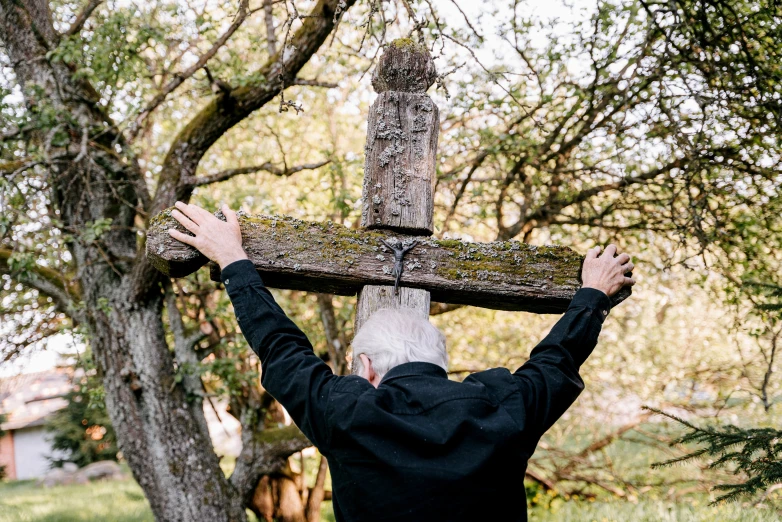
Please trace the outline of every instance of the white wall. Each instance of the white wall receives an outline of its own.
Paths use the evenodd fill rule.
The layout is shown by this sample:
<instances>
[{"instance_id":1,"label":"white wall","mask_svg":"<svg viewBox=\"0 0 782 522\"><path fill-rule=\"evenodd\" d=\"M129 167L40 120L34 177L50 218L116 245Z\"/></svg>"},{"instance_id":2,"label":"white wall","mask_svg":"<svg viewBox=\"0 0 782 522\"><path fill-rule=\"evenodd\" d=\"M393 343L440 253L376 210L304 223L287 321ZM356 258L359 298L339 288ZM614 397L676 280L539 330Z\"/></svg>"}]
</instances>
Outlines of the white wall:
<instances>
[{"instance_id":1,"label":"white wall","mask_svg":"<svg viewBox=\"0 0 782 522\"><path fill-rule=\"evenodd\" d=\"M36 478L42 476L50 469L50 461L46 458L52 454L51 444L48 439L48 434L43 427L35 427L16 430L13 431L14 443L14 453L16 468L17 480Z\"/></svg>"}]
</instances>

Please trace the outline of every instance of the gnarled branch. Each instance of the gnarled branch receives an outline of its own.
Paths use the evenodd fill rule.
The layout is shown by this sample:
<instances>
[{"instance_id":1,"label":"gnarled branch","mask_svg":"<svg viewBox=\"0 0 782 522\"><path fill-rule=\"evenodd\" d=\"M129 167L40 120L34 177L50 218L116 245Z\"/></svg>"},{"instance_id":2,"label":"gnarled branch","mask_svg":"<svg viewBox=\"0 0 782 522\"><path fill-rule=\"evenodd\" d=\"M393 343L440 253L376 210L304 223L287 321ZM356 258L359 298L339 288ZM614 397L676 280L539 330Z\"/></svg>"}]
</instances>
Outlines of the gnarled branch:
<instances>
[{"instance_id":1,"label":"gnarled branch","mask_svg":"<svg viewBox=\"0 0 782 522\"><path fill-rule=\"evenodd\" d=\"M293 52L284 53L280 50L259 69L258 74L264 80L252 85L235 89L227 96L214 97L182 130L172 144L164 161L152 207L152 215L179 200L188 200L193 187L182 181L194 176L199 162L208 149L231 128L275 97L284 85L291 85L299 72L330 34L335 24L335 13L345 10L354 4L356 0L319 0L308 16L301 16L302 24L290 40L287 48Z\"/></svg>"},{"instance_id":2,"label":"gnarled branch","mask_svg":"<svg viewBox=\"0 0 782 522\"><path fill-rule=\"evenodd\" d=\"M328 164L332 160L326 160L318 163L306 164L288 168L280 168L269 162L260 165L226 170L207 176L200 176L184 178L183 183L193 187L202 186L227 180L239 175L252 174L257 172L264 171L280 177L288 177L295 173L305 170L313 170Z\"/></svg>"},{"instance_id":3,"label":"gnarled branch","mask_svg":"<svg viewBox=\"0 0 782 522\"><path fill-rule=\"evenodd\" d=\"M91 0L84 7L71 25L63 34L66 36L70 36L78 33L82 28L93 12L104 0Z\"/></svg>"},{"instance_id":4,"label":"gnarled branch","mask_svg":"<svg viewBox=\"0 0 782 522\"><path fill-rule=\"evenodd\" d=\"M338 83L325 82L314 79L306 79L296 78L292 83L293 85L304 86L320 87L327 88L338 88Z\"/></svg>"},{"instance_id":5,"label":"gnarled branch","mask_svg":"<svg viewBox=\"0 0 782 522\"><path fill-rule=\"evenodd\" d=\"M296 426L292 425L281 428L268 429L258 432L252 429L248 429L242 418L242 449L237 459L236 466L230 478L230 482L246 500L252 494L261 476L273 473L281 469L289 456L313 445ZM255 415L255 411L246 413Z\"/></svg>"},{"instance_id":6,"label":"gnarled branch","mask_svg":"<svg viewBox=\"0 0 782 522\"><path fill-rule=\"evenodd\" d=\"M8 274L15 280L38 291L52 299L58 311L67 315L76 321L81 319L81 314L77 313L75 306L81 298L81 291L76 282L68 279L57 271L37 264L27 268L24 272L12 272L9 262L14 250L0 247L0 274Z\"/></svg>"},{"instance_id":7,"label":"gnarled branch","mask_svg":"<svg viewBox=\"0 0 782 522\"><path fill-rule=\"evenodd\" d=\"M241 0L239 11L234 20L228 28L213 44L191 67L180 73L175 74L174 77L163 89L142 111L137 117L132 126L129 132L129 140L133 140L138 134L143 120L161 104L168 96L172 92L176 89L186 80L206 65L206 64L238 29L246 19L250 12L248 8L249 0Z\"/></svg>"}]
</instances>

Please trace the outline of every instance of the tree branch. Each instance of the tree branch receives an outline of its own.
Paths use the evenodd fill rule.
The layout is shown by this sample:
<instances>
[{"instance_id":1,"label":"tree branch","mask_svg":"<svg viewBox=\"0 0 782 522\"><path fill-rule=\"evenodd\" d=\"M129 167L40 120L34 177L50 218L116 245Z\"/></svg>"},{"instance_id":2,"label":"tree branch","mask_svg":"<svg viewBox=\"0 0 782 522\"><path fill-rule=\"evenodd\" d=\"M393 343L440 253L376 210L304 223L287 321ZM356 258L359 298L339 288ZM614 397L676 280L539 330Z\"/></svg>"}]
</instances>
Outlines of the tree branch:
<instances>
[{"instance_id":1,"label":"tree branch","mask_svg":"<svg viewBox=\"0 0 782 522\"><path fill-rule=\"evenodd\" d=\"M178 371L182 372L182 381L185 391L192 397L203 397L203 387L201 378L197 370L199 363L199 357L194 348L195 344L205 337L200 331L190 335L186 335L183 319L176 302L176 296L171 288L167 288L165 299L169 320L169 326L174 336L174 353L179 367Z\"/></svg>"},{"instance_id":2,"label":"tree branch","mask_svg":"<svg viewBox=\"0 0 782 522\"><path fill-rule=\"evenodd\" d=\"M532 213L522 216L520 220L505 229L502 239L510 239L519 234L526 224L534 222L539 223L548 223L563 209L576 204L581 203L599 194L613 190L622 191L630 186L650 181L661 175L669 172L674 169L683 167L684 160L677 159L664 166L634 177L625 177L618 181L589 187L570 196L550 201L534 210Z\"/></svg>"},{"instance_id":3,"label":"tree branch","mask_svg":"<svg viewBox=\"0 0 782 522\"><path fill-rule=\"evenodd\" d=\"M34 289L51 298L59 311L71 317L75 320L81 320L80 314L75 313L75 306L81 298L81 292L76 282L65 278L56 270L36 264L26 268L24 272L14 272L8 263L14 251L6 248L0 248L0 274L8 274L20 283Z\"/></svg>"},{"instance_id":4,"label":"tree branch","mask_svg":"<svg viewBox=\"0 0 782 522\"><path fill-rule=\"evenodd\" d=\"M324 328L329 355L332 365L332 369L336 375L347 375L347 361L345 357L348 343L343 330L338 327L337 323L335 310L333 304L333 296L330 294L318 293L317 299Z\"/></svg>"},{"instance_id":5,"label":"tree branch","mask_svg":"<svg viewBox=\"0 0 782 522\"><path fill-rule=\"evenodd\" d=\"M211 48L202 55L199 58L191 67L180 73L175 74L174 77L152 101L143 109L131 126L129 133L129 141L132 141L138 134L141 128L141 124L146 117L165 101L169 94L179 87L182 83L206 65L206 64L238 29L246 19L250 12L248 8L249 0L241 0L239 11L234 20L227 30L215 41Z\"/></svg>"},{"instance_id":6,"label":"tree branch","mask_svg":"<svg viewBox=\"0 0 782 522\"><path fill-rule=\"evenodd\" d=\"M156 194L154 198L151 216L180 200L188 200L192 190L192 186L182 182L183 178L193 177L199 162L208 149L228 130L278 95L282 86L292 84L298 73L320 47L334 28L336 15L354 4L356 0L319 0L308 16L300 16L302 24L290 40L287 53L276 52L258 72L264 80L252 85L235 89L227 96L214 97L182 130L172 144L164 161Z\"/></svg>"},{"instance_id":7,"label":"tree branch","mask_svg":"<svg viewBox=\"0 0 782 522\"><path fill-rule=\"evenodd\" d=\"M257 172L264 171L280 177L287 177L303 170L314 170L330 163L332 160L327 160L317 163L307 164L281 169L268 162L261 165L225 170L212 175L183 178L183 183L192 187L198 187L227 180L239 175L252 174Z\"/></svg>"},{"instance_id":8,"label":"tree branch","mask_svg":"<svg viewBox=\"0 0 782 522\"><path fill-rule=\"evenodd\" d=\"M236 465L229 480L243 498L249 500L261 476L276 472L282 467L289 456L313 445L294 424L282 428L268 429L258 432L252 428L252 422L246 422L247 415L258 415L254 410L248 409L242 417L242 450L237 458Z\"/></svg>"},{"instance_id":9,"label":"tree branch","mask_svg":"<svg viewBox=\"0 0 782 522\"><path fill-rule=\"evenodd\" d=\"M328 88L338 88L338 83L323 82L318 80L312 79L304 79L296 78L292 83L292 85L304 86L308 86Z\"/></svg>"},{"instance_id":10,"label":"tree branch","mask_svg":"<svg viewBox=\"0 0 782 522\"><path fill-rule=\"evenodd\" d=\"M270 58L258 72L262 80L255 84L235 89L227 95L213 97L211 102L190 120L173 141L163 162L156 192L150 208L149 216L153 216L178 200L188 201L194 187L182 181L194 176L200 161L209 148L231 128L275 97L285 85L289 85L330 34L339 18L357 0L319 0L308 16L300 16L301 26L286 47L291 53L278 53ZM140 250L138 262L134 268L131 298L135 299L145 295L154 289L161 276L144 257L144 252Z\"/></svg>"},{"instance_id":11,"label":"tree branch","mask_svg":"<svg viewBox=\"0 0 782 522\"><path fill-rule=\"evenodd\" d=\"M434 302L430 302L430 308L429 315L432 316L440 315L462 308L466 305Z\"/></svg>"},{"instance_id":12,"label":"tree branch","mask_svg":"<svg viewBox=\"0 0 782 522\"><path fill-rule=\"evenodd\" d=\"M306 517L307 522L319 522L321 519L320 515L321 505L325 496L325 481L328 469L327 458L321 455L318 471L314 487L310 490L307 502Z\"/></svg>"},{"instance_id":13,"label":"tree branch","mask_svg":"<svg viewBox=\"0 0 782 522\"><path fill-rule=\"evenodd\" d=\"M72 25L62 34L65 36L71 36L80 32L84 25L91 15L94 10L104 1L102 0L90 0L88 3L77 16Z\"/></svg>"},{"instance_id":14,"label":"tree branch","mask_svg":"<svg viewBox=\"0 0 782 522\"><path fill-rule=\"evenodd\" d=\"M265 22L267 34L267 47L269 56L273 56L277 54L276 41L276 36L274 23L273 6L273 0L264 0L263 6L265 17Z\"/></svg>"}]
</instances>

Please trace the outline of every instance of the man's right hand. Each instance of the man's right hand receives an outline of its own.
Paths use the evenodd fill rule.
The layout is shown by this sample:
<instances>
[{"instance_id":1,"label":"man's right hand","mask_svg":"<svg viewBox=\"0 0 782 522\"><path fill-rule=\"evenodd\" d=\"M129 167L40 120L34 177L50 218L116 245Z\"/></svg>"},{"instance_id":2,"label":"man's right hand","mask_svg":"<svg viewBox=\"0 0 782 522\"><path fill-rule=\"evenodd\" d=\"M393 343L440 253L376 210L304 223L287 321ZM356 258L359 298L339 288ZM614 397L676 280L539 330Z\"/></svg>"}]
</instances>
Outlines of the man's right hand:
<instances>
[{"instance_id":1,"label":"man's right hand","mask_svg":"<svg viewBox=\"0 0 782 522\"><path fill-rule=\"evenodd\" d=\"M635 285L636 281L634 277L628 277L624 274L632 271L634 266L629 255L624 252L615 257L618 248L611 243L600 256L601 246L596 246L588 251L582 269L582 287L598 289L610 297L617 293L622 287Z\"/></svg>"},{"instance_id":2,"label":"man's right hand","mask_svg":"<svg viewBox=\"0 0 782 522\"><path fill-rule=\"evenodd\" d=\"M227 221L223 221L204 209L192 204L187 204L177 201L171 215L188 230L194 235L189 235L174 229L169 229L169 234L175 239L194 247L211 260L218 264L222 270L235 261L248 258L242 247L242 238L239 223L235 212L226 205L221 206Z\"/></svg>"}]
</instances>

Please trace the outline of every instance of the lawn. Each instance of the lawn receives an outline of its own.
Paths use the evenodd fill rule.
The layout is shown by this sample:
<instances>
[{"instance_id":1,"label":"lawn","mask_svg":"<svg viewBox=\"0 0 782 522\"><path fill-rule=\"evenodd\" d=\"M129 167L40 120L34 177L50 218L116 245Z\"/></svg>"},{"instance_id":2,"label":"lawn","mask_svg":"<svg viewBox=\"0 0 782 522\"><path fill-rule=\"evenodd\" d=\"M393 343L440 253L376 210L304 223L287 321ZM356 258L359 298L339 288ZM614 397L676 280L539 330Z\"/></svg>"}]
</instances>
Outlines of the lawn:
<instances>
[{"instance_id":1,"label":"lawn","mask_svg":"<svg viewBox=\"0 0 782 522\"><path fill-rule=\"evenodd\" d=\"M75 522L80 521L123 522L154 522L154 518L139 486L132 480L108 482L96 482L85 485L72 485L47 488L40 487L33 481L0 482L0 522ZM334 522L330 502L324 502L322 522ZM255 516L248 512L250 521L255 521Z\"/></svg>"},{"instance_id":2,"label":"lawn","mask_svg":"<svg viewBox=\"0 0 782 522\"><path fill-rule=\"evenodd\" d=\"M154 521L145 499L138 485L132 480L43 488L30 481L0 483L0 522L71 522L75 521L150 522ZM704 503L685 502L677 503L661 500L650 500L633 503L624 501L593 502L560 500L552 503L550 509L536 508L529 513L531 522L693 522L726 522L730 521L755 522L776 522L782 520L777 514L770 510L750 508L735 503L712 508ZM324 503L323 522L333 522L330 503Z\"/></svg>"},{"instance_id":3,"label":"lawn","mask_svg":"<svg viewBox=\"0 0 782 522\"><path fill-rule=\"evenodd\" d=\"M0 522L64 522L79 521L154 522L149 506L139 486L132 480L108 482L96 482L85 485L74 485L45 488L37 486L34 481L7 482L0 485Z\"/></svg>"},{"instance_id":4,"label":"lawn","mask_svg":"<svg viewBox=\"0 0 782 522\"><path fill-rule=\"evenodd\" d=\"M529 522L736 522L777 522L782 520L777 513L769 509L746 507L738 503L710 507L707 503L676 502L659 500L640 501L636 503L617 500L605 502L569 501L553 506L551 510L535 509L530 511Z\"/></svg>"}]
</instances>

